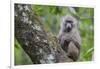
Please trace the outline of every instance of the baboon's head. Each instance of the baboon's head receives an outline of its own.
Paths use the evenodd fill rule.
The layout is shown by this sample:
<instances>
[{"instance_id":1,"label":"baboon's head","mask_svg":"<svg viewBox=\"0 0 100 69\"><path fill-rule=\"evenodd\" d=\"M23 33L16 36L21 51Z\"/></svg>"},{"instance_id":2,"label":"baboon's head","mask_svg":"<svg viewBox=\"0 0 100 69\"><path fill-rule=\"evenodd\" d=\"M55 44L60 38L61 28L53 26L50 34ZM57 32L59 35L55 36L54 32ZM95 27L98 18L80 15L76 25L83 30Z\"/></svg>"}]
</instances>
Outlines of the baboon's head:
<instances>
[{"instance_id":1,"label":"baboon's head","mask_svg":"<svg viewBox=\"0 0 100 69\"><path fill-rule=\"evenodd\" d=\"M72 16L64 16L61 21L62 23L61 22L61 27L64 33L65 32L69 32L76 27L77 29L77 23L78 23L76 18Z\"/></svg>"}]
</instances>

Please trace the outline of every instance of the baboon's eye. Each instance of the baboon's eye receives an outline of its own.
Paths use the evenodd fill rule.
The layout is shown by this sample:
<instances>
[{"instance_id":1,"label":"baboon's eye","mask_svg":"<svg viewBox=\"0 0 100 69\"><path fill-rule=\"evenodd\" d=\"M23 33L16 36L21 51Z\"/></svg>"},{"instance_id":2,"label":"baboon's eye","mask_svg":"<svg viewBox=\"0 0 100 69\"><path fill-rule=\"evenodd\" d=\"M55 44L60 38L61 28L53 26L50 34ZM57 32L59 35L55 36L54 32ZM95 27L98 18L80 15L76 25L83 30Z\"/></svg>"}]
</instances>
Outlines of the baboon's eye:
<instances>
[{"instance_id":1,"label":"baboon's eye","mask_svg":"<svg viewBox=\"0 0 100 69\"><path fill-rule=\"evenodd\" d=\"M74 22L70 20L66 20L66 23L72 23Z\"/></svg>"}]
</instances>

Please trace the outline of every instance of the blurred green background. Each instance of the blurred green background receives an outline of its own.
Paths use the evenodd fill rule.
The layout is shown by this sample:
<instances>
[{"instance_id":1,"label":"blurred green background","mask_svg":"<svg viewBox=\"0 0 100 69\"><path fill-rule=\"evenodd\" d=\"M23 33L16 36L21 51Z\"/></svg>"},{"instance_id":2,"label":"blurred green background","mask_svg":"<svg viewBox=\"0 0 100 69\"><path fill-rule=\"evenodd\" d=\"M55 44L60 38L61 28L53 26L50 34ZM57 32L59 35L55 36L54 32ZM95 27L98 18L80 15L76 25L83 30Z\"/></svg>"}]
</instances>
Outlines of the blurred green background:
<instances>
[{"instance_id":1,"label":"blurred green background","mask_svg":"<svg viewBox=\"0 0 100 69\"><path fill-rule=\"evenodd\" d=\"M58 35L60 27L60 20L62 16L69 15L74 15L80 18L79 27L80 32L82 39L82 44L80 56L79 61L91 61L92 59L92 55L94 51L94 10L93 8L77 7L72 7L56 6L50 6L36 5L32 5L32 9L35 14L41 17L42 23L44 24L44 28L45 28L47 32L51 32L52 34L56 36L57 35ZM15 38L15 49L14 47L15 51L14 49L15 53L14 51L15 55L15 65L19 65L32 64L32 62L28 56L23 50L20 45Z\"/></svg>"}]
</instances>

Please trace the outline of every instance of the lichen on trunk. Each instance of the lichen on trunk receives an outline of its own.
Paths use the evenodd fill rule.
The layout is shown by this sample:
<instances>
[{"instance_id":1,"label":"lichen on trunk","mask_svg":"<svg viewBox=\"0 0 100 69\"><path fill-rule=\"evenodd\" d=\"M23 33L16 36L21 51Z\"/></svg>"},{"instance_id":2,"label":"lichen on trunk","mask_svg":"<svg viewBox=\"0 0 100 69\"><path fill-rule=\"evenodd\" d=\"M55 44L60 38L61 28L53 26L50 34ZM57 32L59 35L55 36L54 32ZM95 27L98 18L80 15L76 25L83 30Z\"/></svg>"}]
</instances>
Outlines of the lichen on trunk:
<instances>
[{"instance_id":1,"label":"lichen on trunk","mask_svg":"<svg viewBox=\"0 0 100 69\"><path fill-rule=\"evenodd\" d=\"M67 57L66 53L63 51L58 42L57 38L52 36L53 35L47 35L47 34L44 28L43 29L43 25L41 21L40 17L35 14L34 11L32 11L31 5L27 4L15 4L14 7L14 14L15 12L14 16L15 20L14 19L15 23L14 21L15 25L15 37L20 44L21 46L31 59L33 63L34 64L38 64L51 63L66 62L72 61L71 59Z\"/></svg>"}]
</instances>

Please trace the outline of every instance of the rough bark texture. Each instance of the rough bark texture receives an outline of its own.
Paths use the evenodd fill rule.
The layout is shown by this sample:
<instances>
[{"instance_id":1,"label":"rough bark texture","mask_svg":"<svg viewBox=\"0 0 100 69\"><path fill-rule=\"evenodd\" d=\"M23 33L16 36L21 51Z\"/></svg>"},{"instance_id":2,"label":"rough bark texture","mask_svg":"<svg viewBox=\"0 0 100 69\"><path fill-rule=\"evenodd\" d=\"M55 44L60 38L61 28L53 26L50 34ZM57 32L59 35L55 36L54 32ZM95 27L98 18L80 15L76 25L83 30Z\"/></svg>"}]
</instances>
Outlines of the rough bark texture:
<instances>
[{"instance_id":1,"label":"rough bark texture","mask_svg":"<svg viewBox=\"0 0 100 69\"><path fill-rule=\"evenodd\" d=\"M67 54L63 51L59 45L59 44L56 37L50 36L52 35L47 35L47 34L44 29L40 19L32 10L31 5L21 4L15 4L14 7L15 9L14 10L15 14L14 12L15 22L15 37L18 41L24 50L29 56L31 59L34 65L35 64L51 63L66 62L68 62L73 61L71 59L67 57Z\"/></svg>"}]
</instances>

